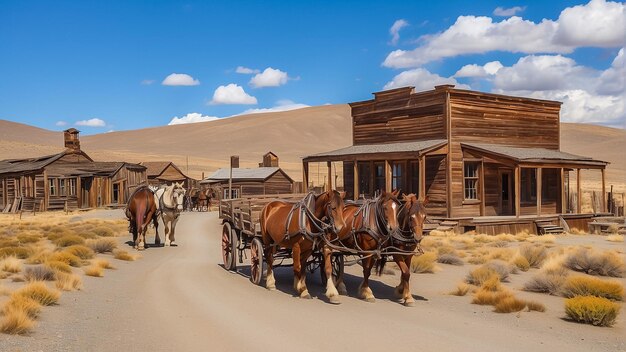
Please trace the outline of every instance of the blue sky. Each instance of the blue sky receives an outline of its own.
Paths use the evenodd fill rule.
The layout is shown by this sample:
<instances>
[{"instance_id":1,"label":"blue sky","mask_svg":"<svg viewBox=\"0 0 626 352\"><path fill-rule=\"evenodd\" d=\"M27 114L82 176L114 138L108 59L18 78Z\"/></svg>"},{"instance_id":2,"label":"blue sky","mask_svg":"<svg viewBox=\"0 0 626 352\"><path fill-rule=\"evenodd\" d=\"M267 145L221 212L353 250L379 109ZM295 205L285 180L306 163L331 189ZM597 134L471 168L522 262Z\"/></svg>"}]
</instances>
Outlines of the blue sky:
<instances>
[{"instance_id":1,"label":"blue sky","mask_svg":"<svg viewBox=\"0 0 626 352\"><path fill-rule=\"evenodd\" d=\"M87 134L165 125L178 116L181 122L208 120L263 109L289 109L309 105L334 104L369 99L373 91L413 84L420 90L430 89L435 84L454 83L457 87L565 101L562 120L600 124L624 128L624 38L626 31L623 3L595 0L591 2L563 1L446 1L261 1L0 1L0 118L56 130L76 126Z\"/></svg>"}]
</instances>

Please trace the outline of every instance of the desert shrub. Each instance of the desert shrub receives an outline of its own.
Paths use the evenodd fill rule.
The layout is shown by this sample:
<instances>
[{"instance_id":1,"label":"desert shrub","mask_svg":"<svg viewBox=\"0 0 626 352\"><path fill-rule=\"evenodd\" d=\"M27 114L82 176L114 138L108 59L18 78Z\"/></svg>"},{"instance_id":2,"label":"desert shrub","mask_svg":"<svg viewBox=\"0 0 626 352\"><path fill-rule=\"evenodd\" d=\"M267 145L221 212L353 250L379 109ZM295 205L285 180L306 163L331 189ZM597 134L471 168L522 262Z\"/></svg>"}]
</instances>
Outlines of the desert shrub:
<instances>
[{"instance_id":1,"label":"desert shrub","mask_svg":"<svg viewBox=\"0 0 626 352\"><path fill-rule=\"evenodd\" d=\"M51 254L48 258L49 261L59 261L64 262L71 266L75 267L79 267L82 266L82 260L77 256L73 254L63 251L59 252L55 252Z\"/></svg>"},{"instance_id":2,"label":"desert shrub","mask_svg":"<svg viewBox=\"0 0 626 352\"><path fill-rule=\"evenodd\" d=\"M444 245L437 247L437 252L439 256L446 254L454 254L456 253L456 249L453 246L449 245Z\"/></svg>"},{"instance_id":3,"label":"desert shrub","mask_svg":"<svg viewBox=\"0 0 626 352\"><path fill-rule=\"evenodd\" d=\"M477 243L487 243L495 241L495 236L491 236L484 234L479 234L475 236L474 237L474 242Z\"/></svg>"},{"instance_id":4,"label":"desert shrub","mask_svg":"<svg viewBox=\"0 0 626 352\"><path fill-rule=\"evenodd\" d=\"M577 322L589 324L596 326L612 326L614 323L619 313L620 305L603 297L587 296L577 296L565 300L565 314L571 319Z\"/></svg>"},{"instance_id":5,"label":"desert shrub","mask_svg":"<svg viewBox=\"0 0 626 352\"><path fill-rule=\"evenodd\" d=\"M102 253L111 252L116 249L118 245L117 241L113 238L107 237L102 238L86 240L86 245L97 253Z\"/></svg>"},{"instance_id":6,"label":"desert shrub","mask_svg":"<svg viewBox=\"0 0 626 352\"><path fill-rule=\"evenodd\" d=\"M514 235L510 234L506 234L502 233L495 236L495 239L499 242L514 242L516 241L516 237Z\"/></svg>"},{"instance_id":7,"label":"desert shrub","mask_svg":"<svg viewBox=\"0 0 626 352\"><path fill-rule=\"evenodd\" d=\"M73 234L71 235L66 235L59 238L53 241L57 246L62 247L66 247L74 245L81 245L85 243L85 239L83 237Z\"/></svg>"},{"instance_id":8,"label":"desert shrub","mask_svg":"<svg viewBox=\"0 0 626 352\"><path fill-rule=\"evenodd\" d=\"M493 269L483 265L483 266L477 268L469 272L466 278L466 282L473 285L480 286L486 281L490 279L495 276L500 280L499 274Z\"/></svg>"},{"instance_id":9,"label":"desert shrub","mask_svg":"<svg viewBox=\"0 0 626 352\"><path fill-rule=\"evenodd\" d=\"M616 223L609 225L608 230L607 228L608 233L615 234L617 234L620 228L620 225Z\"/></svg>"},{"instance_id":10,"label":"desert shrub","mask_svg":"<svg viewBox=\"0 0 626 352\"><path fill-rule=\"evenodd\" d=\"M514 297L515 296L510 296L504 298L500 300L494 304L494 311L498 313L509 313L522 311L528 304L524 301Z\"/></svg>"},{"instance_id":11,"label":"desert shrub","mask_svg":"<svg viewBox=\"0 0 626 352\"><path fill-rule=\"evenodd\" d=\"M474 295L471 303L479 305L494 305L503 300L509 297L512 297L512 293L508 291L499 291L495 292L479 289Z\"/></svg>"},{"instance_id":12,"label":"desert shrub","mask_svg":"<svg viewBox=\"0 0 626 352\"><path fill-rule=\"evenodd\" d=\"M529 281L525 283L523 289L526 291L534 292L547 293L552 295L556 295L560 293L561 289L565 282L568 274L567 269L564 268L559 271L547 271L541 272L532 277Z\"/></svg>"},{"instance_id":13,"label":"desert shrub","mask_svg":"<svg viewBox=\"0 0 626 352\"><path fill-rule=\"evenodd\" d=\"M437 259L437 254L434 252L427 252L421 255L413 257L411 263L411 271L415 273L433 273L435 269L435 263Z\"/></svg>"},{"instance_id":14,"label":"desert shrub","mask_svg":"<svg viewBox=\"0 0 626 352\"><path fill-rule=\"evenodd\" d=\"M8 238L0 238L0 249L8 247L15 247L19 246L19 241L15 238L12 237Z\"/></svg>"},{"instance_id":15,"label":"desert shrub","mask_svg":"<svg viewBox=\"0 0 626 352\"><path fill-rule=\"evenodd\" d=\"M2 308L1 313L5 316L9 311L14 309L23 311L31 318L37 318L41 310L41 306L38 302L31 298L20 295L13 294L11 297Z\"/></svg>"},{"instance_id":16,"label":"desert shrub","mask_svg":"<svg viewBox=\"0 0 626 352\"><path fill-rule=\"evenodd\" d=\"M98 277L102 277L103 275L103 268L99 266L93 265L86 268L84 268L84 271L87 276Z\"/></svg>"},{"instance_id":17,"label":"desert shrub","mask_svg":"<svg viewBox=\"0 0 626 352\"><path fill-rule=\"evenodd\" d=\"M22 269L22 263L17 257L13 256L8 256L1 260L0 261L0 271L3 271L11 273L17 273L21 271Z\"/></svg>"},{"instance_id":18,"label":"desert shrub","mask_svg":"<svg viewBox=\"0 0 626 352\"><path fill-rule=\"evenodd\" d=\"M520 255L516 255L512 261L512 264L520 270L525 272L529 270L530 268L530 264L526 258Z\"/></svg>"},{"instance_id":19,"label":"desert shrub","mask_svg":"<svg viewBox=\"0 0 626 352\"><path fill-rule=\"evenodd\" d=\"M591 275L595 275L617 277L623 277L625 270L625 266L623 261L618 254L608 251L601 253L585 248L581 248L567 256L564 265L572 270L583 272Z\"/></svg>"},{"instance_id":20,"label":"desert shrub","mask_svg":"<svg viewBox=\"0 0 626 352\"><path fill-rule=\"evenodd\" d=\"M437 258L437 262L439 263L453 265L460 266L464 265L464 261L455 254L450 253L448 254L440 254Z\"/></svg>"},{"instance_id":21,"label":"desert shrub","mask_svg":"<svg viewBox=\"0 0 626 352\"><path fill-rule=\"evenodd\" d=\"M36 301L40 304L46 306L52 305L57 303L60 296L60 292L52 289L48 288L46 284L40 281L35 281L28 284L14 293L17 295L21 295L32 299Z\"/></svg>"},{"instance_id":22,"label":"desert shrub","mask_svg":"<svg viewBox=\"0 0 626 352\"><path fill-rule=\"evenodd\" d=\"M92 229L93 233L100 237L109 237L114 236L114 232L111 228L104 226L99 226Z\"/></svg>"},{"instance_id":23,"label":"desert shrub","mask_svg":"<svg viewBox=\"0 0 626 352\"><path fill-rule=\"evenodd\" d=\"M24 244L35 243L42 239L41 235L34 233L23 233L16 236L19 243Z\"/></svg>"},{"instance_id":24,"label":"desert shrub","mask_svg":"<svg viewBox=\"0 0 626 352\"><path fill-rule=\"evenodd\" d=\"M49 261L45 262L45 265L55 271L65 273L71 273L72 271L71 266L65 262L56 260L51 260L53 261Z\"/></svg>"},{"instance_id":25,"label":"desert shrub","mask_svg":"<svg viewBox=\"0 0 626 352\"><path fill-rule=\"evenodd\" d=\"M519 250L519 254L526 259L531 267L535 268L539 268L544 260L546 259L547 255L547 250L543 246L539 245L523 244L525 245L520 246Z\"/></svg>"},{"instance_id":26,"label":"desert shrub","mask_svg":"<svg viewBox=\"0 0 626 352\"><path fill-rule=\"evenodd\" d=\"M500 281L507 281L509 276L512 272L514 267L510 266L508 263L498 260L494 260L485 264L486 267L492 269L497 272L500 279Z\"/></svg>"},{"instance_id":27,"label":"desert shrub","mask_svg":"<svg viewBox=\"0 0 626 352\"><path fill-rule=\"evenodd\" d=\"M104 269L115 269L110 263L108 260L100 258L96 259L95 258L92 262L92 266L93 265L100 267Z\"/></svg>"},{"instance_id":28,"label":"desert shrub","mask_svg":"<svg viewBox=\"0 0 626 352\"><path fill-rule=\"evenodd\" d=\"M564 297L585 296L593 296L602 297L613 300L623 300L624 288L621 282L604 280L595 277L579 276L574 276L567 279L562 291Z\"/></svg>"},{"instance_id":29,"label":"desert shrub","mask_svg":"<svg viewBox=\"0 0 626 352\"><path fill-rule=\"evenodd\" d=\"M547 235L535 236L531 236L527 238L526 237L526 241L533 243L545 243L552 244L556 242L556 238L554 235L550 234L545 234Z\"/></svg>"},{"instance_id":30,"label":"desert shrub","mask_svg":"<svg viewBox=\"0 0 626 352\"><path fill-rule=\"evenodd\" d=\"M606 238L607 241L612 242L624 242L624 236L622 235L616 234L612 234L614 235L608 235Z\"/></svg>"},{"instance_id":31,"label":"desert shrub","mask_svg":"<svg viewBox=\"0 0 626 352\"><path fill-rule=\"evenodd\" d=\"M11 309L5 312L0 321L0 331L7 334L24 334L30 331L34 326L33 320L29 317L27 313L21 310L15 309Z\"/></svg>"},{"instance_id":32,"label":"desert shrub","mask_svg":"<svg viewBox=\"0 0 626 352\"><path fill-rule=\"evenodd\" d=\"M487 291L494 292L500 291L502 290L502 286L498 276L494 275L488 279L484 281L480 287L480 289Z\"/></svg>"},{"instance_id":33,"label":"desert shrub","mask_svg":"<svg viewBox=\"0 0 626 352\"><path fill-rule=\"evenodd\" d=\"M61 290L66 291L78 290L82 289L82 281L81 277L75 274L67 273L57 273L57 279L55 283L56 287Z\"/></svg>"},{"instance_id":34,"label":"desert shrub","mask_svg":"<svg viewBox=\"0 0 626 352\"><path fill-rule=\"evenodd\" d=\"M66 252L70 253L84 260L88 259L92 259L95 255L95 252L89 247L82 245L73 245L66 248L65 251Z\"/></svg>"},{"instance_id":35,"label":"desert shrub","mask_svg":"<svg viewBox=\"0 0 626 352\"><path fill-rule=\"evenodd\" d=\"M29 267L25 269L24 274L24 278L28 281L51 281L55 280L55 271L48 266L40 265L36 265L38 266Z\"/></svg>"},{"instance_id":36,"label":"desert shrub","mask_svg":"<svg viewBox=\"0 0 626 352\"><path fill-rule=\"evenodd\" d=\"M464 296L470 291L471 287L471 286L463 282L460 282L455 289L448 294L452 295L459 296Z\"/></svg>"},{"instance_id":37,"label":"desert shrub","mask_svg":"<svg viewBox=\"0 0 626 352\"><path fill-rule=\"evenodd\" d=\"M115 259L127 261L133 261L136 259L135 256L134 256L130 254L126 251L122 250L114 250L113 253Z\"/></svg>"},{"instance_id":38,"label":"desert shrub","mask_svg":"<svg viewBox=\"0 0 626 352\"><path fill-rule=\"evenodd\" d=\"M526 301L526 305L529 312L530 311L545 312L546 308L542 303L534 301Z\"/></svg>"},{"instance_id":39,"label":"desert shrub","mask_svg":"<svg viewBox=\"0 0 626 352\"><path fill-rule=\"evenodd\" d=\"M16 257L20 259L24 259L28 258L31 254L32 252L29 248L23 247L3 247L5 248L0 248L0 258L3 258L11 256Z\"/></svg>"},{"instance_id":40,"label":"desert shrub","mask_svg":"<svg viewBox=\"0 0 626 352\"><path fill-rule=\"evenodd\" d=\"M487 262L487 256L481 254L477 254L475 252L468 260L469 263L472 264L478 265L479 264L483 264Z\"/></svg>"},{"instance_id":41,"label":"desert shrub","mask_svg":"<svg viewBox=\"0 0 626 352\"><path fill-rule=\"evenodd\" d=\"M504 241L498 240L489 244L490 246L498 248L504 248L509 246L509 242L508 241ZM496 258L499 259L501 258Z\"/></svg>"},{"instance_id":42,"label":"desert shrub","mask_svg":"<svg viewBox=\"0 0 626 352\"><path fill-rule=\"evenodd\" d=\"M507 248L495 248L497 249L493 249L489 252L488 257L491 260L503 260L508 261L512 256L513 258L514 251L513 249Z\"/></svg>"}]
</instances>

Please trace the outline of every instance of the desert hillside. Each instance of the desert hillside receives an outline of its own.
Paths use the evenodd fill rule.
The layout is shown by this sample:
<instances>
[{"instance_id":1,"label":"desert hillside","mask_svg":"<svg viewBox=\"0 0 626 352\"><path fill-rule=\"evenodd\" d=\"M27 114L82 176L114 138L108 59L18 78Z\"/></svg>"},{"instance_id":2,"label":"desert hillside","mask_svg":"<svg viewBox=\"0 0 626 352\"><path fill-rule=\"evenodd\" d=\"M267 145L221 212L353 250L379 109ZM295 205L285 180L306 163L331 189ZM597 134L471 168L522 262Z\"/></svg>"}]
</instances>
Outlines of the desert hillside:
<instances>
[{"instance_id":1,"label":"desert hillside","mask_svg":"<svg viewBox=\"0 0 626 352\"><path fill-rule=\"evenodd\" d=\"M292 111L238 116L204 123L168 126L99 134L81 137L82 148L97 160L122 160L134 162L158 160L172 160L191 176L198 178L226 165L229 155L239 155L242 166L255 167L264 153L271 150L279 156L282 167L298 181L301 177L301 157L351 145L351 122L349 105L343 104L313 107ZM626 179L626 160L620 147L626 140L626 130L584 124L562 123L562 150L568 152L611 162L607 172L607 183L623 185ZM62 137L60 133L8 121L0 120L0 159L36 156L62 151ZM598 179L591 173L586 179Z\"/></svg>"}]
</instances>

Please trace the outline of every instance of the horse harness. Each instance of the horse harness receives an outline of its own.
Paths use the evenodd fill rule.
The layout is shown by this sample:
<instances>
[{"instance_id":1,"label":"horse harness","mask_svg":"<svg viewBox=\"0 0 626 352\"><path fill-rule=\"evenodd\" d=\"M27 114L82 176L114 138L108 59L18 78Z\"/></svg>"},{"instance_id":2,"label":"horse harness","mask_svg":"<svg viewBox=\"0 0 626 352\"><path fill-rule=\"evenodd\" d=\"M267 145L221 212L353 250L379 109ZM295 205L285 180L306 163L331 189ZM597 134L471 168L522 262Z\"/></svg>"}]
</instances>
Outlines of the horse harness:
<instances>
[{"instance_id":1,"label":"horse harness","mask_svg":"<svg viewBox=\"0 0 626 352\"><path fill-rule=\"evenodd\" d=\"M288 215L285 227L285 236L283 241L289 240L294 236L301 234L308 240L316 243L318 239L324 235L329 229L334 228L334 222L331 216L326 215L321 219L317 218L311 209L315 204L315 197L313 193L308 193L303 199L292 205ZM295 213L298 212L298 231L295 233L290 233L289 227L292 222ZM311 231L307 227L307 219L311 226ZM330 203L326 207L326 212L329 213ZM328 221L327 224L324 220Z\"/></svg>"}]
</instances>

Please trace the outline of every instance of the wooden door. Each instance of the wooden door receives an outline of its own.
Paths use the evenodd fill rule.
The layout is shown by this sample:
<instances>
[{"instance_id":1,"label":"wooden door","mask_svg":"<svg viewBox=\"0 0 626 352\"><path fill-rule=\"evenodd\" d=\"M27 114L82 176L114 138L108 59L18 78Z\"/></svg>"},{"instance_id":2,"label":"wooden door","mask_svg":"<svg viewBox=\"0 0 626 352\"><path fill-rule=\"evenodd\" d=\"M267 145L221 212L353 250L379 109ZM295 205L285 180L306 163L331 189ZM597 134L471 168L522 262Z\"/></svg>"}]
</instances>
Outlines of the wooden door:
<instances>
[{"instance_id":1,"label":"wooden door","mask_svg":"<svg viewBox=\"0 0 626 352\"><path fill-rule=\"evenodd\" d=\"M90 192L93 178L81 178L80 196L81 198L81 208L88 208L92 206L90 202Z\"/></svg>"},{"instance_id":2,"label":"wooden door","mask_svg":"<svg viewBox=\"0 0 626 352\"><path fill-rule=\"evenodd\" d=\"M500 207L500 215L513 215L513 202L514 198L513 187L513 183L512 170L507 169L505 170L500 170L500 201L499 199Z\"/></svg>"}]
</instances>

